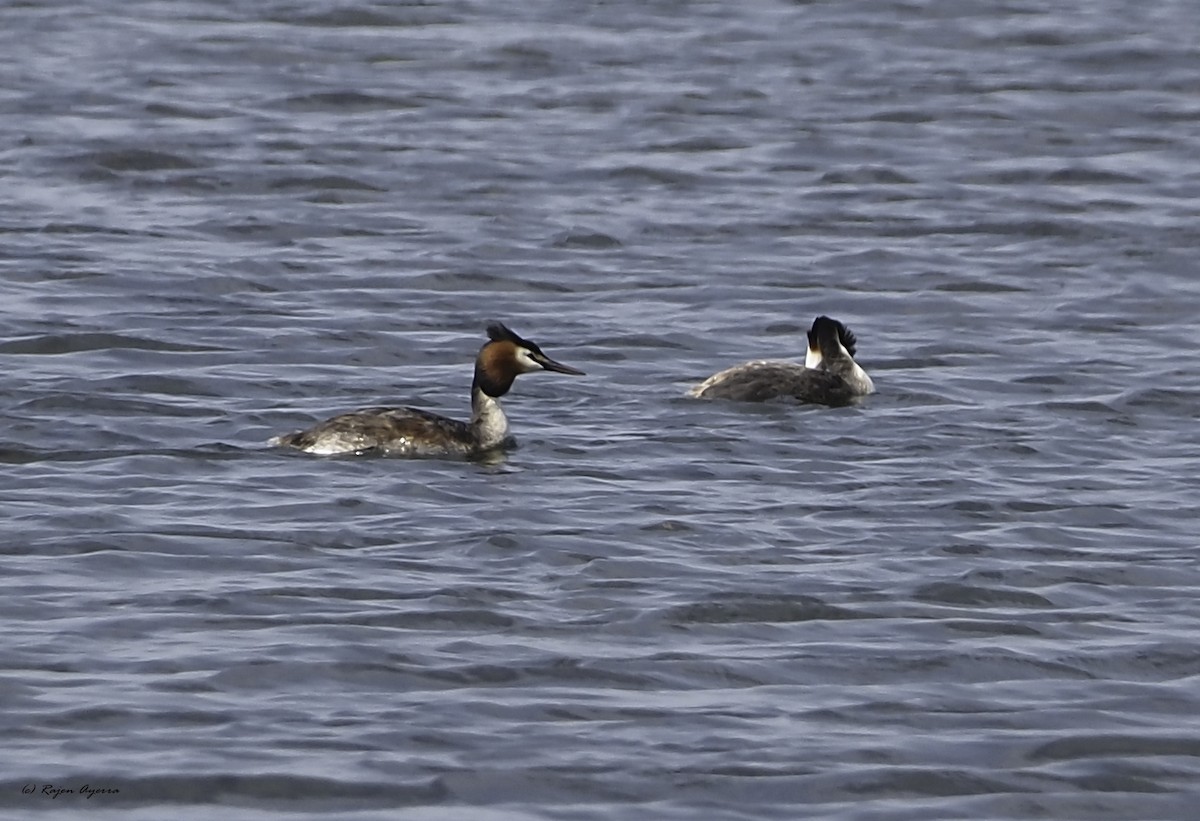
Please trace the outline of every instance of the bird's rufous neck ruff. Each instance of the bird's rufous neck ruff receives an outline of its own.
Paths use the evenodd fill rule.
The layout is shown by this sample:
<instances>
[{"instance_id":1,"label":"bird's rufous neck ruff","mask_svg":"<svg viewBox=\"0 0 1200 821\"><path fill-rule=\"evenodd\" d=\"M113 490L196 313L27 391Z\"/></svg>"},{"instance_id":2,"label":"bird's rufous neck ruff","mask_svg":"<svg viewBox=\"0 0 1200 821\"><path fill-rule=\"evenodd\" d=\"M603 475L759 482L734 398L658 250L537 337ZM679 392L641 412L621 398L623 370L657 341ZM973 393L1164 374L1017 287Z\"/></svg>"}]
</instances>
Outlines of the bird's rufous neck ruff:
<instances>
[{"instance_id":1,"label":"bird's rufous neck ruff","mask_svg":"<svg viewBox=\"0 0 1200 821\"><path fill-rule=\"evenodd\" d=\"M477 358L475 368L472 391L478 390L494 398L502 397L510 390L516 375L508 365L515 355L515 344L506 340L484 344Z\"/></svg>"}]
</instances>

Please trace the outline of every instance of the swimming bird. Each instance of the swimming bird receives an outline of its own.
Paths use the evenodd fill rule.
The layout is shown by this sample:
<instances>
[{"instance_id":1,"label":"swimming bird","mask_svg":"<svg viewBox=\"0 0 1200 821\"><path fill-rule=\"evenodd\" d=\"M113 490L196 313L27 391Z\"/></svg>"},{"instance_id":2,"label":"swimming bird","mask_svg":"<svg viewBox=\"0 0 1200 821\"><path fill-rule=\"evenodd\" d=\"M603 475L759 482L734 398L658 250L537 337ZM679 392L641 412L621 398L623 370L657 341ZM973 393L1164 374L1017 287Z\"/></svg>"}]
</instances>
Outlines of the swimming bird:
<instances>
[{"instance_id":1,"label":"swimming bird","mask_svg":"<svg viewBox=\"0 0 1200 821\"><path fill-rule=\"evenodd\" d=\"M498 321L487 325L488 340L477 354L471 391L472 413L468 423L411 407L375 407L362 409L332 417L306 430L274 437L268 443L320 455L377 453L392 456L414 457L441 456L473 457L511 445L514 441L508 434L508 422L498 400L507 393L518 375L541 370L583 376L582 371L549 359L534 342L524 339Z\"/></svg>"},{"instance_id":2,"label":"swimming bird","mask_svg":"<svg viewBox=\"0 0 1200 821\"><path fill-rule=\"evenodd\" d=\"M854 361L857 338L843 323L825 316L818 316L807 333L808 346L804 365L786 361L754 360L718 372L690 390L687 395L695 398L764 401L777 398L789 398L804 403L838 406L849 404L861 397L874 392L874 385L869 375Z\"/></svg>"}]
</instances>

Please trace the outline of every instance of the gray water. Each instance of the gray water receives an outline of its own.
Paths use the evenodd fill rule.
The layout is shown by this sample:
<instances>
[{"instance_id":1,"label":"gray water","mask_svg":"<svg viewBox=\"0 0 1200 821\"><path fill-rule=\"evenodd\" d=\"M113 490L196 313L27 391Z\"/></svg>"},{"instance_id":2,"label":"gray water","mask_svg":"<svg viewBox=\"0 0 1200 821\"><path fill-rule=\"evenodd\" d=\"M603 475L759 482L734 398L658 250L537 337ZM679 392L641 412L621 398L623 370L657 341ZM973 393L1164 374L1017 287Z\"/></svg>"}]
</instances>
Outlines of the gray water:
<instances>
[{"instance_id":1,"label":"gray water","mask_svg":"<svg viewBox=\"0 0 1200 821\"><path fill-rule=\"evenodd\" d=\"M741 2L274 3L240 0L34 2L0 8L1 391L0 816L16 819L671 819L1192 818L1200 791L1200 570L1195 523L1200 282L1200 12L1191 0ZM520 447L496 463L307 457L268 449L265 439L346 409L395 402L465 417L472 362L488 319L500 319L588 376L526 375L505 401ZM802 357L804 329L822 312L847 322L879 392L857 408L832 409L687 400L688 385L748 357Z\"/></svg>"}]
</instances>

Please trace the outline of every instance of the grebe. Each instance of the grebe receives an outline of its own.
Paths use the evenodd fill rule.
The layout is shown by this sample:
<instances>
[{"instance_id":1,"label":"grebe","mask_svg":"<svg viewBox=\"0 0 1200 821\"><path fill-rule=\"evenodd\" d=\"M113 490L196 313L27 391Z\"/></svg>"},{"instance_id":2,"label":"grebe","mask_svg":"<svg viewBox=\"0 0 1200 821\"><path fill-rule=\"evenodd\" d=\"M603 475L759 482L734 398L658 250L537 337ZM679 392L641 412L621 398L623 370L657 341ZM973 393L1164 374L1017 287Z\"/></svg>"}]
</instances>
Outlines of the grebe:
<instances>
[{"instance_id":1,"label":"grebe","mask_svg":"<svg viewBox=\"0 0 1200 821\"><path fill-rule=\"evenodd\" d=\"M489 341L482 346L477 356L471 392L472 412L470 422L458 421L425 411L407 407L379 407L367 408L332 417L307 430L271 438L269 444L290 447L318 455L378 453L384 455L409 457L442 456L472 457L510 445L513 440L508 435L508 423L498 399L508 393L517 375L542 370L582 376L582 371L559 363L547 357L535 343L522 338L498 321L487 326Z\"/></svg>"},{"instance_id":2,"label":"grebe","mask_svg":"<svg viewBox=\"0 0 1200 821\"><path fill-rule=\"evenodd\" d=\"M825 316L818 316L807 333L808 345L804 366L792 362L759 360L749 362L721 371L690 390L687 395L697 398L751 401L764 401L776 398L792 398L800 402L836 406L849 404L861 397L874 392L874 385L868 374L855 362L856 337L843 323Z\"/></svg>"}]
</instances>

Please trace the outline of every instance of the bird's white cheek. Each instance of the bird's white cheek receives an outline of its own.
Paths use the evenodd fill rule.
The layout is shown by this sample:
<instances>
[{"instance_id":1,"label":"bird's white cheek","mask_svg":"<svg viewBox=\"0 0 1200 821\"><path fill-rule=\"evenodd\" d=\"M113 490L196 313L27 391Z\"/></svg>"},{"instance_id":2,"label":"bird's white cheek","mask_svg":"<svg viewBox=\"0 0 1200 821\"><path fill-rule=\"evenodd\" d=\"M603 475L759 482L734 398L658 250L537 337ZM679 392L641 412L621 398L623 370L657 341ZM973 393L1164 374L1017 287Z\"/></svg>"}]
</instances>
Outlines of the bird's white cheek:
<instances>
[{"instance_id":1,"label":"bird's white cheek","mask_svg":"<svg viewBox=\"0 0 1200 821\"><path fill-rule=\"evenodd\" d=\"M526 373L543 369L542 365L535 361L528 350L522 348L518 350L516 358L522 373Z\"/></svg>"}]
</instances>

